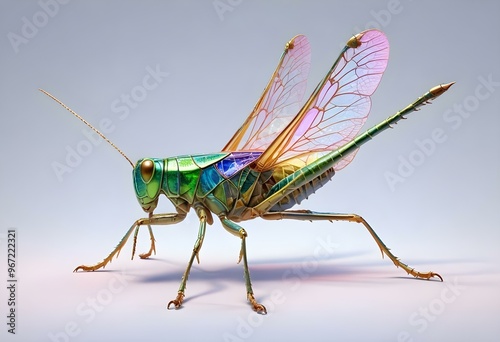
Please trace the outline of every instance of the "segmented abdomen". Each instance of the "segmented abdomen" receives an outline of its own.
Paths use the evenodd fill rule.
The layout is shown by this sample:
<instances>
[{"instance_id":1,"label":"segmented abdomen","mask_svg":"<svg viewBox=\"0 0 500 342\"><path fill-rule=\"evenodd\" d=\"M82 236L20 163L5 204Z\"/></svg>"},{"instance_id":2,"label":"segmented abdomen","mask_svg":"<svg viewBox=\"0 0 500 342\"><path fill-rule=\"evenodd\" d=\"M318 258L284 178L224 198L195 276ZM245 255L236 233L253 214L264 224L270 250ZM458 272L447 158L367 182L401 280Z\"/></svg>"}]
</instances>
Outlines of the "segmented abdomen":
<instances>
[{"instance_id":1,"label":"segmented abdomen","mask_svg":"<svg viewBox=\"0 0 500 342\"><path fill-rule=\"evenodd\" d=\"M306 199L317 190L327 183L332 178L335 173L334 169L330 168L325 172L321 174L317 177L306 183L302 186L296 189L289 194L285 196L275 205L269 210L273 212L286 210L289 209L295 205L299 204L302 200ZM278 172L284 174L278 181L291 174L293 172L287 173L280 170Z\"/></svg>"}]
</instances>

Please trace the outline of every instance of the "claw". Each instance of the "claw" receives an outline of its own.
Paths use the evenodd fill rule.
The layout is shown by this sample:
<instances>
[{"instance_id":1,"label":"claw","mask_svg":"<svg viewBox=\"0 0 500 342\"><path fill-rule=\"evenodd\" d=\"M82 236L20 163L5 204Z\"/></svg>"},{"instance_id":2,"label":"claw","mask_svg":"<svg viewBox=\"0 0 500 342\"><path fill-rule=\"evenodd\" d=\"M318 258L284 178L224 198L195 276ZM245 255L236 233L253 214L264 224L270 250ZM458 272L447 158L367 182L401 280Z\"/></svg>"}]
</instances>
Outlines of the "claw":
<instances>
[{"instance_id":1,"label":"claw","mask_svg":"<svg viewBox=\"0 0 500 342\"><path fill-rule=\"evenodd\" d=\"M435 277L439 278L442 283L444 281L441 275L437 273L431 272L423 273L416 271L413 269L409 269L407 270L408 274L413 275L415 278L428 280Z\"/></svg>"},{"instance_id":2,"label":"claw","mask_svg":"<svg viewBox=\"0 0 500 342\"><path fill-rule=\"evenodd\" d=\"M258 313L265 315L267 314L267 311L264 305L258 303L254 305L252 305L253 310L257 312Z\"/></svg>"},{"instance_id":3,"label":"claw","mask_svg":"<svg viewBox=\"0 0 500 342\"><path fill-rule=\"evenodd\" d=\"M147 253L143 253L138 256L142 259L146 259L149 258L152 254L152 253L156 254L156 251L154 247L150 249Z\"/></svg>"},{"instance_id":4,"label":"claw","mask_svg":"<svg viewBox=\"0 0 500 342\"><path fill-rule=\"evenodd\" d=\"M97 268L93 266L89 266L81 265L77 267L72 271L75 272L76 272L80 270L87 272L90 271L94 271L99 268Z\"/></svg>"},{"instance_id":5,"label":"claw","mask_svg":"<svg viewBox=\"0 0 500 342\"><path fill-rule=\"evenodd\" d=\"M182 292L178 292L176 299L170 301L167 306L167 309L170 309L170 305L172 305L173 304L175 309L178 309L182 304L184 296L184 293Z\"/></svg>"},{"instance_id":6,"label":"claw","mask_svg":"<svg viewBox=\"0 0 500 342\"><path fill-rule=\"evenodd\" d=\"M429 272L425 274L420 274L416 277L419 278L426 279L428 280L434 277L435 277L439 278L442 283L444 281L441 275L437 273L431 272Z\"/></svg>"},{"instance_id":7,"label":"claw","mask_svg":"<svg viewBox=\"0 0 500 342\"><path fill-rule=\"evenodd\" d=\"M263 314L267 314L267 310L264 305L261 304L256 301L253 294L248 292L247 297L250 302L252 306L252 309L258 313Z\"/></svg>"},{"instance_id":8,"label":"claw","mask_svg":"<svg viewBox=\"0 0 500 342\"><path fill-rule=\"evenodd\" d=\"M441 281L442 282L443 282L443 278L437 273L435 273L431 272L431 277L430 275L431 279L433 277L438 277Z\"/></svg>"},{"instance_id":9,"label":"claw","mask_svg":"<svg viewBox=\"0 0 500 342\"><path fill-rule=\"evenodd\" d=\"M143 253L138 256L142 259L146 259L150 257L153 253L156 254L155 241L154 239L151 239L151 245L150 249L147 253Z\"/></svg>"}]
</instances>

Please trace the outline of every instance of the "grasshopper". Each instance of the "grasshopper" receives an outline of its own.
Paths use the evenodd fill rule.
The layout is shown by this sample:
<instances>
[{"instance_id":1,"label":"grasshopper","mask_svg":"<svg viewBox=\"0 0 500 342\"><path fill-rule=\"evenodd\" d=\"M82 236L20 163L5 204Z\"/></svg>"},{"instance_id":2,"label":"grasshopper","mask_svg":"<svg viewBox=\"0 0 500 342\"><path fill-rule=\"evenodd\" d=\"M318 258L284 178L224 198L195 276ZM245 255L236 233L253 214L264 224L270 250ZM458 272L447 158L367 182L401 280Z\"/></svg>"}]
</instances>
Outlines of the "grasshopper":
<instances>
[{"instance_id":1,"label":"grasshopper","mask_svg":"<svg viewBox=\"0 0 500 342\"><path fill-rule=\"evenodd\" d=\"M248 266L246 247L247 231L238 223L259 217L268 220L346 221L360 223L366 228L380 249L395 265L415 277L425 279L436 277L443 280L439 273L418 271L399 260L382 241L365 219L356 214L334 213L291 209L324 185L340 170L352 161L359 147L409 114L448 90L453 83L444 84L434 87L405 108L363 133L358 134L369 113L371 105L370 97L376 89L385 70L389 54L389 46L386 36L378 30L367 30L352 37L348 41L326 76L320 82L306 102L300 106L305 90L310 64L310 46L305 36L299 34L286 44L277 67L250 115L220 152L164 158L144 158L134 163L116 146L84 119L48 92L40 90L81 120L115 148L133 166L133 181L137 200L147 216L134 222L114 250L101 262L91 266L79 265L74 271L94 271L105 267L123 248L130 236L134 233L132 259L135 253L137 236L140 226L148 226L151 243L149 251L138 256L144 259L157 252L152 226L177 224L183 220L192 208L199 218L198 236L175 298L168 303L167 307L179 308L183 302L187 280L195 257L199 263L199 253L203 243L207 224L213 224L214 216L218 217L224 229L242 241L238 262L243 262L247 298L253 310L264 315L267 309L255 299ZM160 195L165 195L175 207L174 213L155 213Z\"/></svg>"}]
</instances>

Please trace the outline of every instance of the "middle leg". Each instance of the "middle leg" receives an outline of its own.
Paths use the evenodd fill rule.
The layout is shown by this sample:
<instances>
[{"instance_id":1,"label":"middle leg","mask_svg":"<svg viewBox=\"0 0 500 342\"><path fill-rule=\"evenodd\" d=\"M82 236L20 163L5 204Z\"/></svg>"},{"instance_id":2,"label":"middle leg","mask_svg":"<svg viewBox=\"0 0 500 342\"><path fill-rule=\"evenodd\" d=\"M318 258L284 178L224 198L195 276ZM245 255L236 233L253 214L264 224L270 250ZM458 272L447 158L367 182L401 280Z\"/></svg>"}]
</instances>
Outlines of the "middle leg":
<instances>
[{"instance_id":1,"label":"middle leg","mask_svg":"<svg viewBox=\"0 0 500 342\"><path fill-rule=\"evenodd\" d=\"M240 226L224 217L221 217L221 222L223 226L227 231L236 236L241 238L242 242L241 247L238 263L243 260L244 271L244 275L246 286L247 294L247 298L252 306L253 310L258 313L267 314L267 311L264 305L258 303L255 299L251 283L249 270L248 267L246 248L246 242L247 234L245 230Z\"/></svg>"}]
</instances>

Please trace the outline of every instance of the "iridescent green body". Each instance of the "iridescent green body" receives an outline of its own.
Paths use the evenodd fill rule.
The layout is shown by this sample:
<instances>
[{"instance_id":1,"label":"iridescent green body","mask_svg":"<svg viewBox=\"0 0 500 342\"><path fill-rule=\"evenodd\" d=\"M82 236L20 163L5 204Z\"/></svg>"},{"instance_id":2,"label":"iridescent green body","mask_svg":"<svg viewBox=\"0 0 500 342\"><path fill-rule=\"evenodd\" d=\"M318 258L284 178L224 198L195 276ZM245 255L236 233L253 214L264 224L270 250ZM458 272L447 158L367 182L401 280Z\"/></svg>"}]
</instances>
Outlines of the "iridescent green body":
<instances>
[{"instance_id":1,"label":"iridescent green body","mask_svg":"<svg viewBox=\"0 0 500 342\"><path fill-rule=\"evenodd\" d=\"M261 173L253 170L249 167L243 168L230 177L225 177L215 165L229 156L230 152L213 154L173 157L164 159L158 158L148 158L138 161L134 170L134 182L137 197L142 206L156 205L155 199L161 194L167 196L177 208L193 207L197 204L201 205L217 216L226 216L230 219L240 221L242 217L251 218L259 216L251 213L252 207L258 204L258 200L264 198L270 189L270 185L282 179L273 180L273 171ZM143 178L141 172L141 166L144 160L151 160L155 166L155 172L147 183Z\"/></svg>"},{"instance_id":2,"label":"iridescent green body","mask_svg":"<svg viewBox=\"0 0 500 342\"><path fill-rule=\"evenodd\" d=\"M416 110L427 101L438 96L442 90L439 86L432 89L404 109L368 130L340 148L327 154L308 165L300 168L292 165L280 166L264 172L255 171L250 164L242 168L228 178L216 165L230 156L232 152L225 152L201 155L189 155L166 158L146 158L139 160L134 168L133 175L136 194L141 206L149 213L156 207L159 195L163 194L171 200L178 210L185 211L194 206L201 206L217 216L238 222L261 216L266 213L282 211L290 208L316 191L329 181L335 173L333 166L339 161L381 132L395 124L406 115ZM154 165L154 172L148 181L143 178L141 167L144 161L151 161Z\"/></svg>"}]
</instances>

